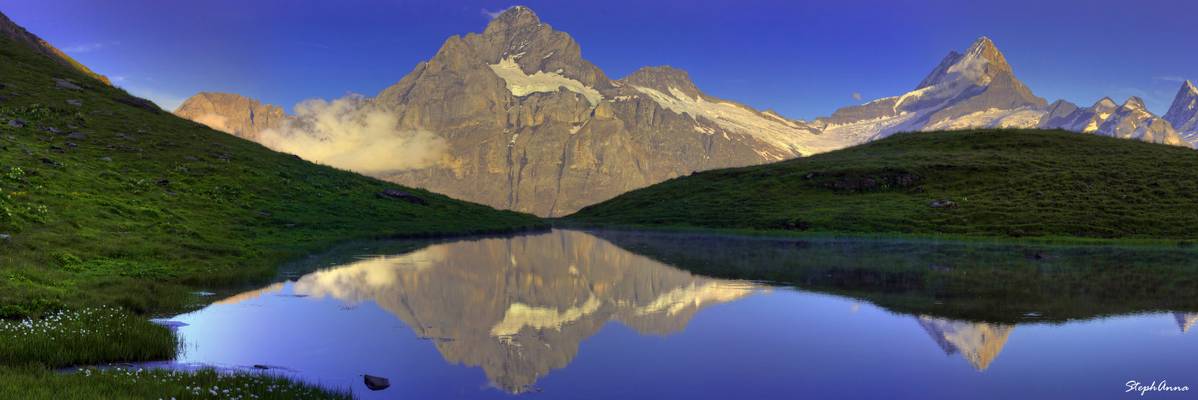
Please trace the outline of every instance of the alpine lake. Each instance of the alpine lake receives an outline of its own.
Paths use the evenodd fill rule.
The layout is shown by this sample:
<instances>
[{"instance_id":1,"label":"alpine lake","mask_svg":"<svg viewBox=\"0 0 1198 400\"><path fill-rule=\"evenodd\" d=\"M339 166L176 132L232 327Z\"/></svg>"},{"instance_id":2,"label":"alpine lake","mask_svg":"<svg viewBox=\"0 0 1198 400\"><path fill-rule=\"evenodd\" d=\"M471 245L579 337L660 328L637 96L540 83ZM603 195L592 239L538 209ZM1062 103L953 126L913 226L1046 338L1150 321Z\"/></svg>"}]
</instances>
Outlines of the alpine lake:
<instances>
[{"instance_id":1,"label":"alpine lake","mask_svg":"<svg viewBox=\"0 0 1198 400\"><path fill-rule=\"evenodd\" d=\"M175 328L184 346L178 359L141 365L147 367L260 371L351 391L363 399L418 398L572 398L595 399L685 398L1187 398L1197 393L1164 390L1198 386L1198 258L1192 249L1006 245L917 241L762 239L691 234L608 231L554 230L513 236L349 244L284 266L276 284L215 295L222 299L187 313L158 320ZM372 392L362 382L365 374L388 378L391 387Z\"/></svg>"}]
</instances>

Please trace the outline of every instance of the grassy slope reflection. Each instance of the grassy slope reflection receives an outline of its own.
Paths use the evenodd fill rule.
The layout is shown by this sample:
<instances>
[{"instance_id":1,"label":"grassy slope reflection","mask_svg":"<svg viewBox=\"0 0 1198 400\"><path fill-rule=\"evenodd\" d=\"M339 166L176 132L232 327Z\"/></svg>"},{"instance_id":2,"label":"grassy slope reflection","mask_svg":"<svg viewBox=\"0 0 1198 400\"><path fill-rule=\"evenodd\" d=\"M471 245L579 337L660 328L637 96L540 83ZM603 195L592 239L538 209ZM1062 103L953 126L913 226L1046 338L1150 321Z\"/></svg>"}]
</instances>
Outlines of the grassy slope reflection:
<instances>
[{"instance_id":1,"label":"grassy slope reflection","mask_svg":"<svg viewBox=\"0 0 1198 400\"><path fill-rule=\"evenodd\" d=\"M806 241L735 238L692 235L604 231L595 233L621 247L668 264L708 276L769 281L795 285L803 289L839 294L863 299L896 312L968 321L1007 323L1034 321L1058 321L1151 311L1198 311L1198 259L1193 252L1152 249L1125 249L1086 247L1044 247L891 241ZM1193 314L1178 313L1180 326L1193 325Z\"/></svg>"},{"instance_id":2,"label":"grassy slope reflection","mask_svg":"<svg viewBox=\"0 0 1198 400\"><path fill-rule=\"evenodd\" d=\"M443 357L450 362L482 367L494 385L511 392L523 392L549 371L565 367L576 355L580 342L596 333L608 321L618 321L641 333L665 335L681 330L698 310L708 305L735 300L758 289L753 284L700 277L623 250L583 232L556 231L545 234L438 244L400 256L373 258L305 275L295 283L294 292L315 297L332 297L348 303L373 301L411 327L418 335L432 340Z\"/></svg>"}]
</instances>

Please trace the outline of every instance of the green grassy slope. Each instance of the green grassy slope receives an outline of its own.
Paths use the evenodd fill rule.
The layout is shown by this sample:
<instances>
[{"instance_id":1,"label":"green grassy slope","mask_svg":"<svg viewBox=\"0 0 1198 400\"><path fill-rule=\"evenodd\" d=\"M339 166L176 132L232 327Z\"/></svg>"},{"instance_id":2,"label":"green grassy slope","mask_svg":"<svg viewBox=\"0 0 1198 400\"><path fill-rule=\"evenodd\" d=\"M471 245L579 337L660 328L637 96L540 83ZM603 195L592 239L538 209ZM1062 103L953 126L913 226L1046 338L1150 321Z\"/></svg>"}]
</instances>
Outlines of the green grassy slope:
<instances>
[{"instance_id":1,"label":"green grassy slope","mask_svg":"<svg viewBox=\"0 0 1198 400\"><path fill-rule=\"evenodd\" d=\"M1055 236L1116 239L1194 239L1198 233L1198 152L1189 149L1059 131L1017 130L983 130L899 134L876 142L811 157L758 166L702 172L634 191L579 211L566 220L591 224L854 233L882 233L1003 237ZM948 207L932 207L933 200L952 201Z\"/></svg>"},{"instance_id":2,"label":"green grassy slope","mask_svg":"<svg viewBox=\"0 0 1198 400\"><path fill-rule=\"evenodd\" d=\"M190 291L270 277L279 262L339 241L390 236L461 234L526 229L543 224L533 216L496 210L314 164L175 117L0 35L0 317L36 315L54 309L108 304L143 313L172 310L195 299ZM376 195L386 189L404 190L428 202L424 205ZM71 79L82 89L62 88L55 78Z\"/></svg>"},{"instance_id":3,"label":"green grassy slope","mask_svg":"<svg viewBox=\"0 0 1198 400\"><path fill-rule=\"evenodd\" d=\"M1012 323L1061 321L1148 312L1198 312L1198 257L1194 252L1175 248L1141 247L998 244L950 241L760 238L698 234L600 230L593 233L629 251L705 276L762 281L861 299L898 313L985 322Z\"/></svg>"}]
</instances>

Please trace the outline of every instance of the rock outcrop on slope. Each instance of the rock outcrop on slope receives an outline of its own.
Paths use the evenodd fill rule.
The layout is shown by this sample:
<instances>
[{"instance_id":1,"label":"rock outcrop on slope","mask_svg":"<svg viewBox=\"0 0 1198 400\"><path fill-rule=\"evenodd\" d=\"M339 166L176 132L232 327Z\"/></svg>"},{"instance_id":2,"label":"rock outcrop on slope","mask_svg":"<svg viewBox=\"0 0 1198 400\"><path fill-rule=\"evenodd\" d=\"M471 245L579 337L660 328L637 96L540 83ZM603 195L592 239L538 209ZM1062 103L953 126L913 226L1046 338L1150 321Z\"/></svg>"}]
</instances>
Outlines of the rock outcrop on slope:
<instances>
[{"instance_id":1,"label":"rock outcrop on slope","mask_svg":"<svg viewBox=\"0 0 1198 400\"><path fill-rule=\"evenodd\" d=\"M280 107L262 103L257 100L234 94L222 93L201 92L189 98L174 111L176 115L204 124L214 129L252 140L257 140L262 132L269 129L277 129L283 124L286 118L284 110Z\"/></svg>"}]
</instances>

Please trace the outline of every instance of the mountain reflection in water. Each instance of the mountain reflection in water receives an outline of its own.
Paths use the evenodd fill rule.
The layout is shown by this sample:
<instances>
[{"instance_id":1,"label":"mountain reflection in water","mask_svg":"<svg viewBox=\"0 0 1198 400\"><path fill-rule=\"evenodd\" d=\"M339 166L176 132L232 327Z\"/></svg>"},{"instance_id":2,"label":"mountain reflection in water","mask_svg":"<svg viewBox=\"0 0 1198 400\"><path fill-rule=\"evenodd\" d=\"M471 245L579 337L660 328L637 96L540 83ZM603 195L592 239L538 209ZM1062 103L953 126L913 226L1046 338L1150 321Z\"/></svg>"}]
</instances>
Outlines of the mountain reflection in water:
<instances>
[{"instance_id":1,"label":"mountain reflection in water","mask_svg":"<svg viewBox=\"0 0 1198 400\"><path fill-rule=\"evenodd\" d=\"M353 257L360 254L410 250L420 243L400 242L355 245L284 268L293 279L226 297L200 310L175 317L185 348L173 365L182 369L199 364L250 370L260 364L310 382L353 389L360 398L504 398L513 393L538 392L540 398L768 398L791 392L818 398L911 398L1110 397L1128 377L1192 375L1198 343L1189 331L1198 323L1186 285L1161 286L1161 272L1178 283L1198 278L1190 255L1156 251L1047 249L888 242L803 242L631 233L556 230L546 233L436 243L401 255ZM363 373L381 374L392 379L392 389L372 393L360 385ZM1085 382L1114 382L1116 389Z\"/></svg>"},{"instance_id":2,"label":"mountain reflection in water","mask_svg":"<svg viewBox=\"0 0 1198 400\"><path fill-rule=\"evenodd\" d=\"M747 282L704 278L629 252L584 232L556 231L550 234L438 244L400 256L372 258L302 276L294 285L294 294L316 297L330 297L351 304L372 301L401 320L421 337L430 338L447 361L482 367L493 384L512 392L521 392L551 370L565 367L576 355L580 343L610 321L618 321L643 334L665 335L682 330L693 315L705 306L735 300L758 290L758 286Z\"/></svg>"}]
</instances>

